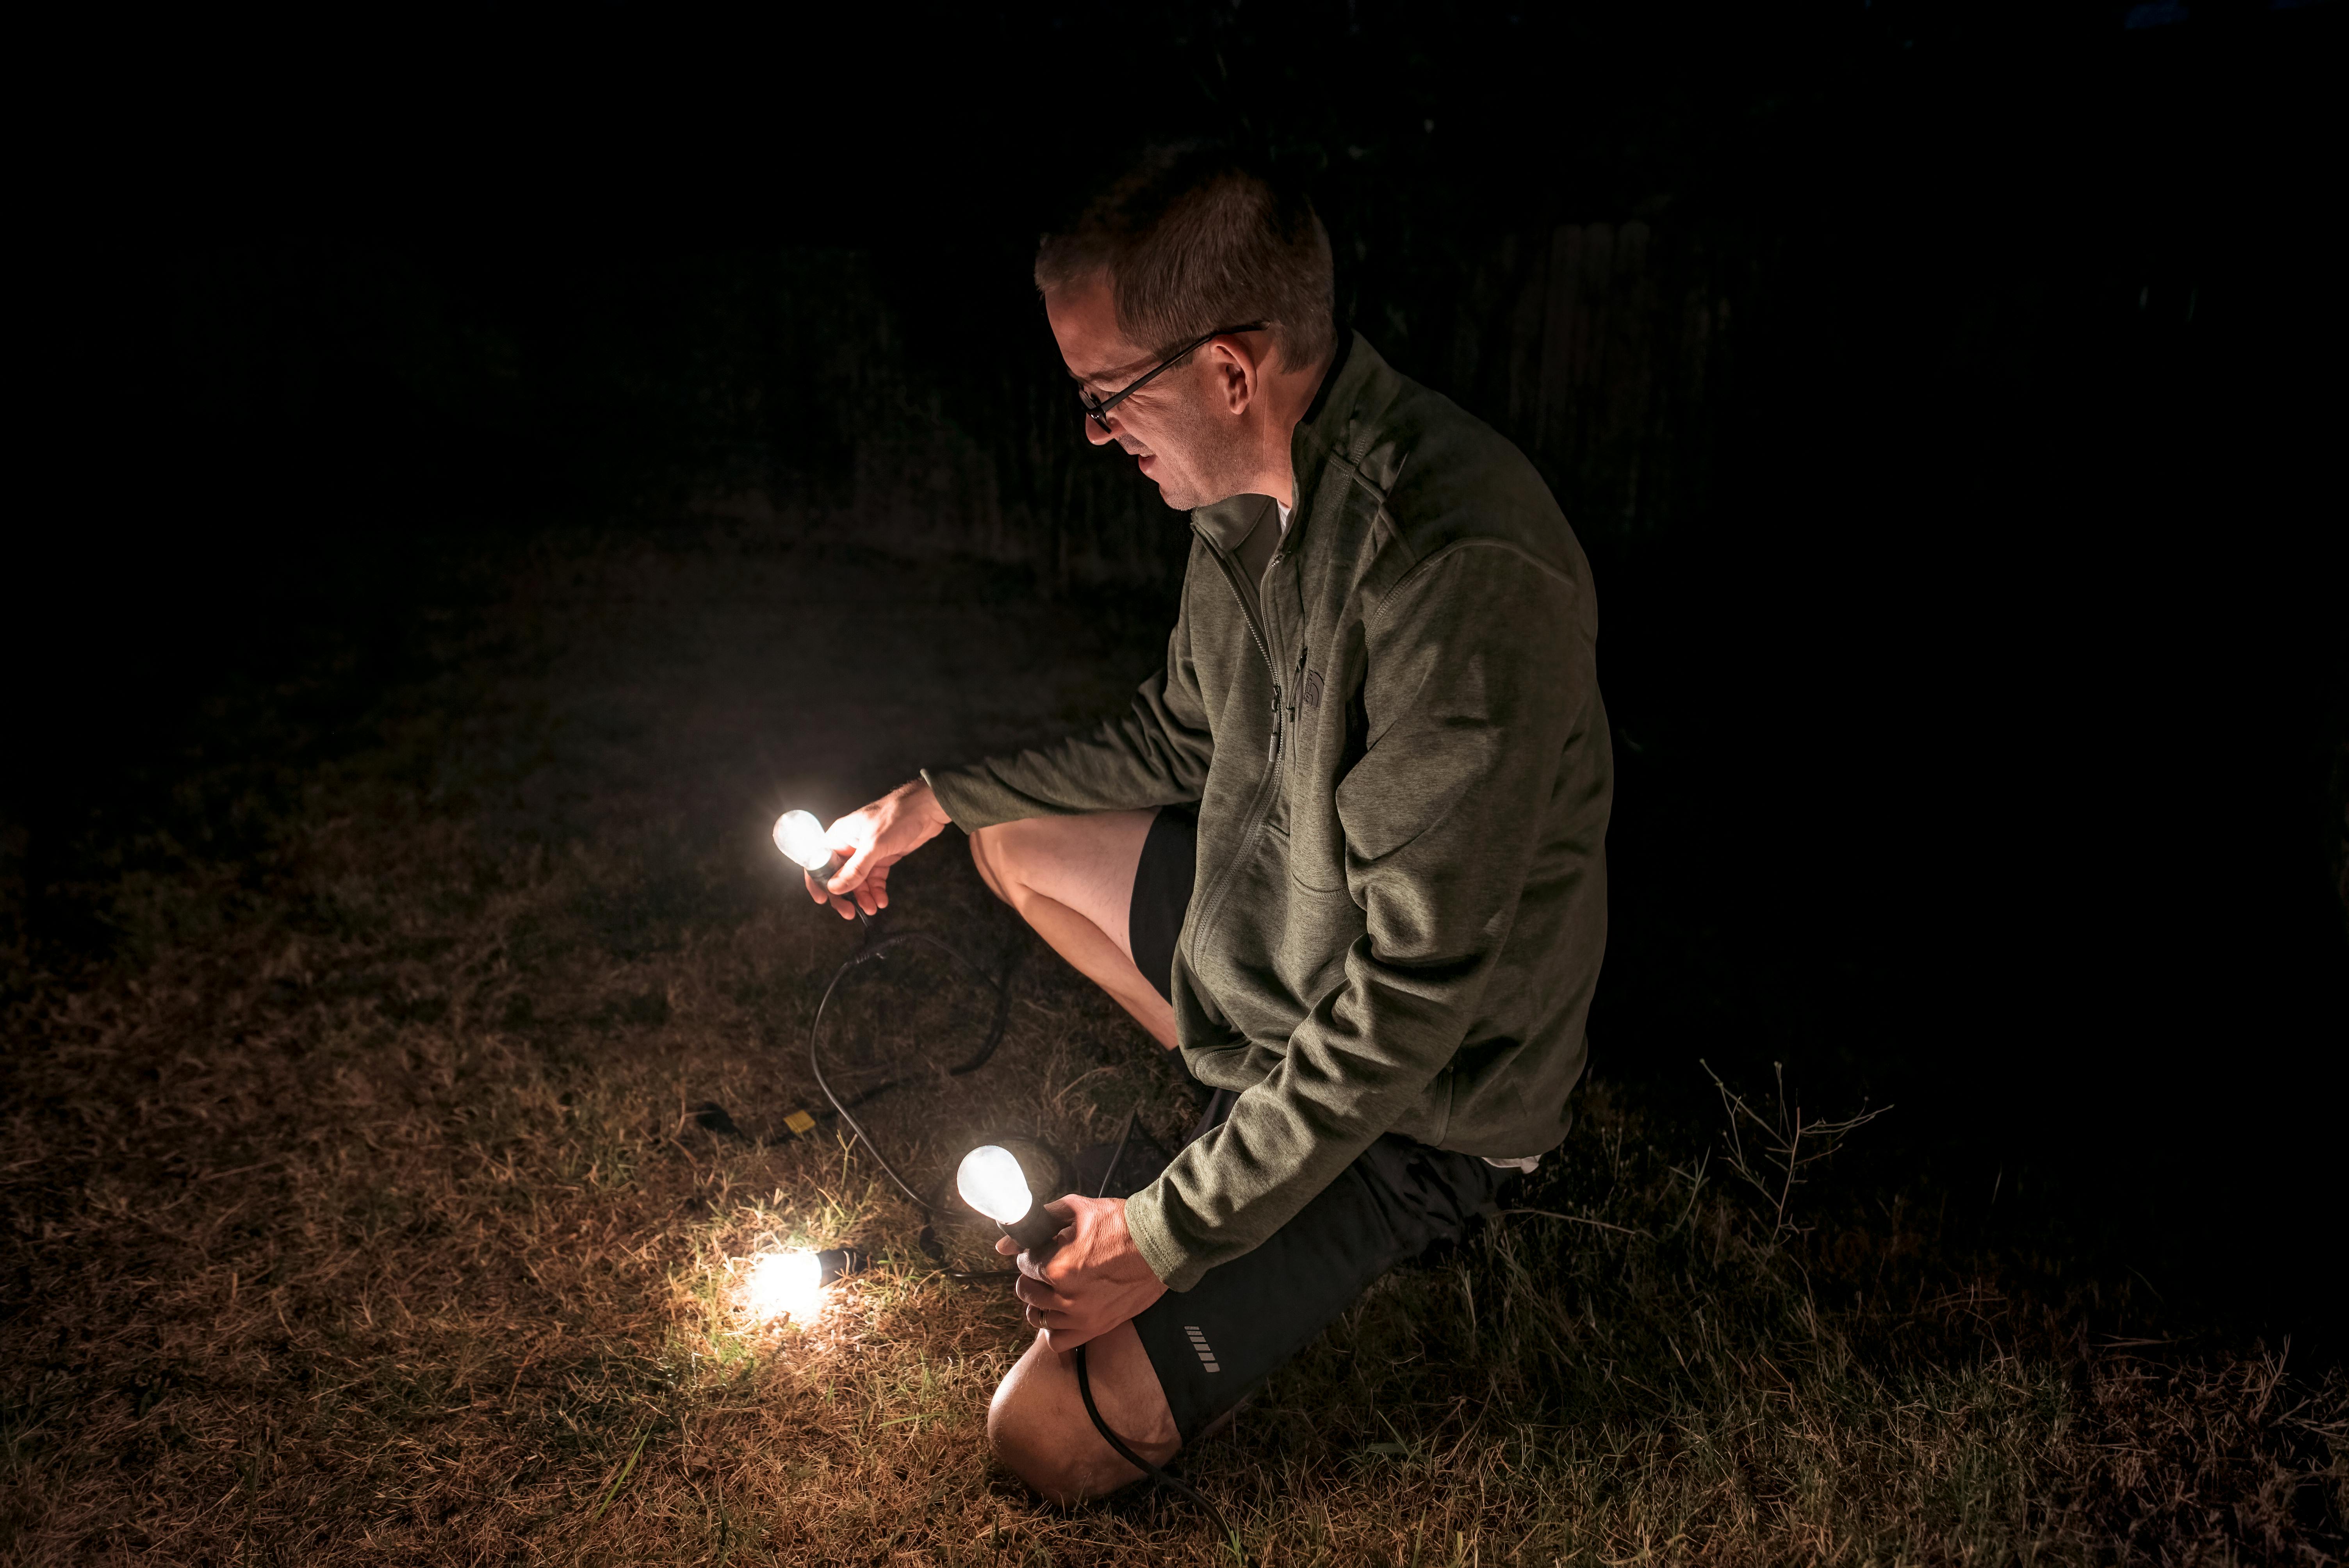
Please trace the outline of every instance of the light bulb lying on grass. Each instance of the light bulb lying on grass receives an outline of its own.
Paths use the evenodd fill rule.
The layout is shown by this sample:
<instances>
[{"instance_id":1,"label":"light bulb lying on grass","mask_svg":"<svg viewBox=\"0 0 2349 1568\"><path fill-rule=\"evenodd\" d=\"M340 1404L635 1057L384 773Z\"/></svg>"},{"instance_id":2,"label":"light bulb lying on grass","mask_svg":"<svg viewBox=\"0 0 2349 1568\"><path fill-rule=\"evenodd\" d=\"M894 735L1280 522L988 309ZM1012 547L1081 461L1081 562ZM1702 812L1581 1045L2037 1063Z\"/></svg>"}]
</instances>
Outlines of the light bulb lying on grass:
<instances>
[{"instance_id":1,"label":"light bulb lying on grass","mask_svg":"<svg viewBox=\"0 0 2349 1568\"><path fill-rule=\"evenodd\" d=\"M806 1250L766 1254L751 1261L745 1274L745 1296L752 1315L761 1320L786 1316L804 1325L812 1322L820 1311L822 1300L822 1269L815 1253Z\"/></svg>"},{"instance_id":2,"label":"light bulb lying on grass","mask_svg":"<svg viewBox=\"0 0 2349 1568\"><path fill-rule=\"evenodd\" d=\"M783 813L777 820L772 830L774 841L781 851L816 877L819 882L828 882L846 859L828 847L824 827L812 813L798 809Z\"/></svg>"},{"instance_id":3,"label":"light bulb lying on grass","mask_svg":"<svg viewBox=\"0 0 2349 1568\"><path fill-rule=\"evenodd\" d=\"M822 1252L797 1250L766 1253L751 1260L744 1272L744 1300L753 1315L761 1320L787 1317L803 1326L812 1324L823 1309L824 1287L864 1265L864 1256L851 1249L828 1249Z\"/></svg>"},{"instance_id":4,"label":"light bulb lying on grass","mask_svg":"<svg viewBox=\"0 0 2349 1568\"><path fill-rule=\"evenodd\" d=\"M1035 1204L1022 1171L1011 1151L996 1145L981 1145L966 1155L957 1171L957 1183L959 1195L970 1207L996 1221L1001 1229L1039 1261L1050 1251L1062 1222Z\"/></svg>"}]
</instances>

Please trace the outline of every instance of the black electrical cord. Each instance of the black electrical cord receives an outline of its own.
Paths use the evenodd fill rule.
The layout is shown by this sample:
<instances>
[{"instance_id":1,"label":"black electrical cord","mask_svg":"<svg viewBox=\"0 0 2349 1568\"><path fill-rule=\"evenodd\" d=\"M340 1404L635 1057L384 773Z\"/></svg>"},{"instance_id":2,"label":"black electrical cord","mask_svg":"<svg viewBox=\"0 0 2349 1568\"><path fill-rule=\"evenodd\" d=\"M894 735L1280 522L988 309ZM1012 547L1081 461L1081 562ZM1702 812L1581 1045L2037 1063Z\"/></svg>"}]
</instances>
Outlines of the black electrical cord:
<instances>
[{"instance_id":1,"label":"black electrical cord","mask_svg":"<svg viewBox=\"0 0 2349 1568\"><path fill-rule=\"evenodd\" d=\"M948 1070L949 1076L961 1077L986 1064L999 1045L1008 1021L1009 986L957 950L925 933L905 933L874 940L869 923L864 923L864 942L835 972L821 997L811 1026L808 1048L812 1075L841 1119L889 1178L924 1213L935 1216L936 1209L893 1167L849 1109L849 1103L860 1104L905 1080L895 1078L844 1103L833 1090L823 1072L819 1047L823 1017L839 985L853 969L898 945L916 944L934 948L963 964L998 993L997 1013L986 1041L969 1060ZM1238 1539L1216 1504L1181 1478L1135 1453L1101 1416L1092 1393L1085 1346L1073 1352L1081 1398L1095 1429L1112 1449L1157 1485L1175 1491L1206 1511L1237 1551ZM1123 1155L1139 1111L1138 1104L1131 1110L1102 1181L1100 1195L1105 1194ZM947 1271L948 1276L964 1280L1019 1277L1019 1270Z\"/></svg>"},{"instance_id":2,"label":"black electrical cord","mask_svg":"<svg viewBox=\"0 0 2349 1568\"><path fill-rule=\"evenodd\" d=\"M978 963L939 939L924 933L907 933L874 939L869 921L863 925L864 942L835 972L823 994L811 1024L808 1050L812 1073L817 1085L842 1120L886 1175L926 1215L936 1218L936 1207L904 1179L853 1115L850 1105L862 1104L905 1080L895 1078L844 1102L830 1085L820 1061L821 1027L826 1009L842 981L856 967L901 945L918 944L936 949L968 967L997 993L997 1007L989 1033L975 1055L947 1072L955 1078L975 1071L990 1059L1000 1042L1008 1022L1009 990L1007 983L988 974ZM959 1270L944 1267L944 1253L926 1226L923 1233L924 1248L950 1277L964 1280L1017 1277L1018 1270Z\"/></svg>"},{"instance_id":3,"label":"black electrical cord","mask_svg":"<svg viewBox=\"0 0 2349 1568\"><path fill-rule=\"evenodd\" d=\"M1086 1346L1079 1346L1073 1353L1079 1388L1083 1406L1095 1429L1114 1451L1142 1471L1153 1483L1174 1490L1198 1504L1214 1518L1224 1536L1239 1551L1238 1539L1216 1504L1181 1478L1141 1457L1110 1427L1099 1411L1091 1388ZM1131 1109L1095 1196L1105 1196L1125 1149L1139 1111L1139 1103Z\"/></svg>"},{"instance_id":4,"label":"black electrical cord","mask_svg":"<svg viewBox=\"0 0 2349 1568\"><path fill-rule=\"evenodd\" d=\"M949 1077L962 1077L987 1064L999 1046L1008 1023L1009 987L956 949L925 933L906 933L873 940L867 926L866 941L834 974L823 995L811 1025L808 1055L815 1082L842 1119L895 1183L925 1212L933 1212L932 1205L892 1166L824 1078L818 1047L823 1014L839 985L854 969L897 946L917 944L936 949L967 966L998 994L998 1005L989 1034L977 1053L968 1061L947 1069ZM855 1097L859 1105L905 1080L895 1078Z\"/></svg>"},{"instance_id":5,"label":"black electrical cord","mask_svg":"<svg viewBox=\"0 0 2349 1568\"><path fill-rule=\"evenodd\" d=\"M1099 1433L1117 1453L1155 1484L1174 1491L1197 1504L1213 1517L1225 1538L1239 1550L1238 1538L1215 1503L1183 1479L1137 1454L1106 1422L1099 1411L1091 1388L1087 1358L1087 1346L1079 1346L1073 1353L1080 1393L1086 1412Z\"/></svg>"}]
</instances>

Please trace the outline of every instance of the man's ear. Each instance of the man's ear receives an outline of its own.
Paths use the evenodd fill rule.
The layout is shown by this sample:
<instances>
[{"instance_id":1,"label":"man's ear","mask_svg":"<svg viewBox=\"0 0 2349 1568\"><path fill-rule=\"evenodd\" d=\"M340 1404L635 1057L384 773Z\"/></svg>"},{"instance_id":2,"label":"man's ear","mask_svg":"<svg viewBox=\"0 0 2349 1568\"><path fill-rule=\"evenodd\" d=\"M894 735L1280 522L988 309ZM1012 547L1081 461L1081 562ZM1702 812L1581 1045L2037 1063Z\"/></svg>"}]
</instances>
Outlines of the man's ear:
<instances>
[{"instance_id":1,"label":"man's ear","mask_svg":"<svg viewBox=\"0 0 2349 1568\"><path fill-rule=\"evenodd\" d=\"M1260 391L1259 367L1243 353L1228 344L1220 342L1216 345L1215 365L1220 390L1226 400L1228 410L1236 416L1245 412Z\"/></svg>"}]
</instances>

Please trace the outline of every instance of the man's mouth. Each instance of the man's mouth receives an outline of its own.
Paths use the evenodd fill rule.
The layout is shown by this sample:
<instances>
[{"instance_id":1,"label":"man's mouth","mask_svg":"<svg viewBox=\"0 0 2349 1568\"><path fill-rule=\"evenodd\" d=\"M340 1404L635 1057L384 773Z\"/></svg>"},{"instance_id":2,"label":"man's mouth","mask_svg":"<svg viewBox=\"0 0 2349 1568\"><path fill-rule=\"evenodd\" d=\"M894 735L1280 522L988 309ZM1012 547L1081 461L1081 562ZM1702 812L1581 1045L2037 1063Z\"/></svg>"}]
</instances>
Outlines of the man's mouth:
<instances>
[{"instance_id":1,"label":"man's mouth","mask_svg":"<svg viewBox=\"0 0 2349 1568\"><path fill-rule=\"evenodd\" d=\"M1139 469L1143 474L1147 475L1151 472L1151 466L1154 460L1154 454L1143 453L1137 455L1137 462Z\"/></svg>"}]
</instances>

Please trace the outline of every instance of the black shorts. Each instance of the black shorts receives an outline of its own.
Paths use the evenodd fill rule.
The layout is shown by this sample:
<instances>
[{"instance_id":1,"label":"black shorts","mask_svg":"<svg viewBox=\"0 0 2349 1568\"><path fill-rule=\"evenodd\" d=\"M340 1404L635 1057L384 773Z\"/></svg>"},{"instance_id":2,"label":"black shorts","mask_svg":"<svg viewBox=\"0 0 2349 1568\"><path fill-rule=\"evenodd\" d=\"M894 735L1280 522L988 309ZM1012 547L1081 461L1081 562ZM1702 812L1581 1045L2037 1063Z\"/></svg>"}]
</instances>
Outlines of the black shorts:
<instances>
[{"instance_id":1,"label":"black shorts","mask_svg":"<svg viewBox=\"0 0 2349 1568\"><path fill-rule=\"evenodd\" d=\"M1190 1291L1168 1293L1133 1320L1186 1445L1320 1334L1380 1275L1441 1242L1459 1240L1496 1208L1496 1193L1516 1172L1392 1134L1379 1139L1278 1233L1247 1254L1212 1270ZM1128 934L1134 961L1164 995L1171 993L1172 962L1195 875L1195 817L1180 808L1166 808L1152 825L1137 864ZM1220 1122L1233 1097L1221 1090L1214 1096L1202 1132Z\"/></svg>"},{"instance_id":2,"label":"black shorts","mask_svg":"<svg viewBox=\"0 0 2349 1568\"><path fill-rule=\"evenodd\" d=\"M1196 817L1189 809L1172 806L1161 809L1147 835L1137 863L1129 913L1129 944L1135 965L1170 1003L1172 963L1195 881Z\"/></svg>"},{"instance_id":3,"label":"black shorts","mask_svg":"<svg viewBox=\"0 0 2349 1568\"><path fill-rule=\"evenodd\" d=\"M1167 1293L1133 1320L1186 1445L1257 1387L1280 1365L1307 1346L1378 1277L1442 1242L1461 1240L1497 1208L1496 1194L1517 1172L1391 1134L1381 1138L1268 1242L1236 1260L1210 1270L1192 1290Z\"/></svg>"}]
</instances>

